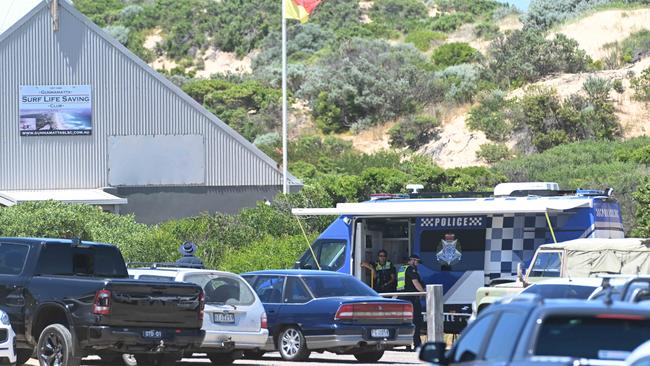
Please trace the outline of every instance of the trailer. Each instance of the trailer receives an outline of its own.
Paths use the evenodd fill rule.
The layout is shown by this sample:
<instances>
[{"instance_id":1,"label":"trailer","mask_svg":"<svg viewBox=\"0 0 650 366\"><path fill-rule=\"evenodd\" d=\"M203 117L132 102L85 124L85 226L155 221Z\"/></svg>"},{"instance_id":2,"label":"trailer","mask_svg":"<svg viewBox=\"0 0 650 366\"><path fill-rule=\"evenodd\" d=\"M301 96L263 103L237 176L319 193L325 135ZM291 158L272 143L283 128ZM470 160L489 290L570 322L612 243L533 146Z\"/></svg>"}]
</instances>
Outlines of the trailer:
<instances>
[{"instance_id":1,"label":"trailer","mask_svg":"<svg viewBox=\"0 0 650 366\"><path fill-rule=\"evenodd\" d=\"M411 253L416 253L422 258L418 270L425 284L443 284L444 297L445 333L457 333L463 329L471 312L471 306L478 288L495 283L515 280L518 263L527 266L539 245L581 238L623 238L624 232L619 206L612 194L612 190L560 190L558 183L540 182L524 183L503 183L496 186L493 193L419 193L415 188L411 194L389 194L373 195L369 201L356 203L340 203L334 208L294 208L292 213L299 216L323 215L338 216L327 229L322 232L296 263L296 267L336 271L350 274L367 283L371 284L370 272L361 267L362 261L375 261L379 250L386 250L390 259L398 268Z\"/></svg>"}]
</instances>

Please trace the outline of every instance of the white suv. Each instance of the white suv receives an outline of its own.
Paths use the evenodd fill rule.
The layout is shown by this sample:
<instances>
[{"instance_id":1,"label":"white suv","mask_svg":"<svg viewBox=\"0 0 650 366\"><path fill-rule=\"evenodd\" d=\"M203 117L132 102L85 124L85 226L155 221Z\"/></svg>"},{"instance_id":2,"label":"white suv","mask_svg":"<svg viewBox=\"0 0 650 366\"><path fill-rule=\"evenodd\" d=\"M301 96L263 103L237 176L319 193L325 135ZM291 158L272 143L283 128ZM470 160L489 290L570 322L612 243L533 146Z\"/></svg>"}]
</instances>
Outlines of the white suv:
<instances>
[{"instance_id":1,"label":"white suv","mask_svg":"<svg viewBox=\"0 0 650 366\"><path fill-rule=\"evenodd\" d=\"M7 313L1 310L0 311L0 365L4 365L8 364L13 365L16 363L15 338L15 334L11 326L9 317Z\"/></svg>"},{"instance_id":2,"label":"white suv","mask_svg":"<svg viewBox=\"0 0 650 366\"><path fill-rule=\"evenodd\" d=\"M239 357L241 351L258 352L265 346L268 338L267 318L263 305L255 292L241 276L233 273L210 270L172 267L155 267L151 268L132 268L128 269L130 277L141 280L154 281L167 281L188 282L196 284L203 288L205 295L205 314L202 328L205 332L205 338L200 350L196 350L207 354L213 364L223 365L232 363L234 359Z\"/></svg>"}]
</instances>

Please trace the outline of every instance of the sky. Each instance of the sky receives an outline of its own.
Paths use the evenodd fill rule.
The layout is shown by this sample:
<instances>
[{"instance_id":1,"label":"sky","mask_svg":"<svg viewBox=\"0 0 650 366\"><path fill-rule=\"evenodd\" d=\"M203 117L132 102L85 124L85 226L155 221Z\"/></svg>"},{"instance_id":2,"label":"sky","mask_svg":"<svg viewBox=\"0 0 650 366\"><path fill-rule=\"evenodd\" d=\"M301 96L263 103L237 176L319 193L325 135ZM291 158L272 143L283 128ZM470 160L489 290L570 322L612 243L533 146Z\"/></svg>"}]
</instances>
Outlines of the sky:
<instances>
[{"instance_id":1,"label":"sky","mask_svg":"<svg viewBox=\"0 0 650 366\"><path fill-rule=\"evenodd\" d=\"M497 1L508 3L514 5L519 9L523 11L526 11L531 1L532 0L499 0Z\"/></svg>"}]
</instances>

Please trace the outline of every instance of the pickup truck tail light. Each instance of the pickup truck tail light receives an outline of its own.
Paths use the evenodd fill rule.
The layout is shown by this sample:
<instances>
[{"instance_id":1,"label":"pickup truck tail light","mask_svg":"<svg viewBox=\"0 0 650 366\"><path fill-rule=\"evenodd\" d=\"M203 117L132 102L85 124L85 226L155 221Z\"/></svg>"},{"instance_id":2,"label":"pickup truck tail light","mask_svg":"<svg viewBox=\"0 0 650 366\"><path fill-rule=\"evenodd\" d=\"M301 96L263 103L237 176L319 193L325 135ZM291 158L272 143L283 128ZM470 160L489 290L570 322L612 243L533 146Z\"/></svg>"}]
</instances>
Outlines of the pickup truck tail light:
<instances>
[{"instance_id":1,"label":"pickup truck tail light","mask_svg":"<svg viewBox=\"0 0 650 366\"><path fill-rule=\"evenodd\" d=\"M263 312L261 316L261 329L268 329L268 325L267 316L265 312Z\"/></svg>"},{"instance_id":2,"label":"pickup truck tail light","mask_svg":"<svg viewBox=\"0 0 650 366\"><path fill-rule=\"evenodd\" d=\"M200 308L198 317L201 322L202 322L204 318L205 300L205 295L203 291L201 291L199 297L199 306Z\"/></svg>"},{"instance_id":3,"label":"pickup truck tail light","mask_svg":"<svg viewBox=\"0 0 650 366\"><path fill-rule=\"evenodd\" d=\"M111 291L104 289L96 292L96 293L93 305L93 314L100 315L110 315L111 297Z\"/></svg>"},{"instance_id":4,"label":"pickup truck tail light","mask_svg":"<svg viewBox=\"0 0 650 366\"><path fill-rule=\"evenodd\" d=\"M344 304L340 306L333 320L342 321L365 320L400 320L406 322L411 322L413 318L413 308L412 304L364 303L360 303L356 304Z\"/></svg>"}]
</instances>

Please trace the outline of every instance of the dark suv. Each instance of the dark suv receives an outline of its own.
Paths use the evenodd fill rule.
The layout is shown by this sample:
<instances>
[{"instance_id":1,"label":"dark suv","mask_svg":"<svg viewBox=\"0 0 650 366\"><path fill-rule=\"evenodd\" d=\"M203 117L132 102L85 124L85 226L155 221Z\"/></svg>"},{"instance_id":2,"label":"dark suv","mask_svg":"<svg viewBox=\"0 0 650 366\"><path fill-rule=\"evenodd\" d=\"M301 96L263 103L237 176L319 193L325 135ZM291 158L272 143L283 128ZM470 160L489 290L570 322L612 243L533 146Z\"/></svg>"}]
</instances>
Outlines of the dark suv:
<instances>
[{"instance_id":1,"label":"dark suv","mask_svg":"<svg viewBox=\"0 0 650 366\"><path fill-rule=\"evenodd\" d=\"M622 361L630 352L650 338L650 307L618 302L608 304L600 301L558 300L550 300L544 301L534 295L522 296L507 299L487 308L465 330L458 341L446 352L444 343L428 343L421 349L420 359L440 365L498 365L549 364L571 364L575 361L595 360Z\"/></svg>"}]
</instances>

